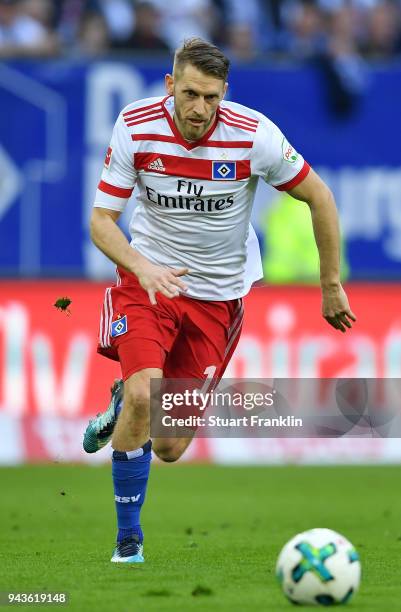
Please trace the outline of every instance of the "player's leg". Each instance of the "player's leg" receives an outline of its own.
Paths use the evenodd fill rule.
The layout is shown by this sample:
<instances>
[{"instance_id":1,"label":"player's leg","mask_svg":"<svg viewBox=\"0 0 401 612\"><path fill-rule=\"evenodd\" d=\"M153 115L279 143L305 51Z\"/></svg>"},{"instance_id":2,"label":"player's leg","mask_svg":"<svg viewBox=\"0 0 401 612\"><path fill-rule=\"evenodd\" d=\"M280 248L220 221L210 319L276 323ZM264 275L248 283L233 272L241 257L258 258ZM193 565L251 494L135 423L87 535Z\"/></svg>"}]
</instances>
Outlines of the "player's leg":
<instances>
[{"instance_id":1,"label":"player's leg","mask_svg":"<svg viewBox=\"0 0 401 612\"><path fill-rule=\"evenodd\" d=\"M113 448L112 469L118 527L117 546L111 561L120 562L143 562L142 549L143 536L140 522L140 513L145 497L151 458L151 446L149 430L149 419L150 377L161 377L165 360L178 332L177 314L173 301L160 295L156 306L151 305L147 294L134 276L120 270L121 284L107 290L101 319L99 353L120 361L124 390L122 406L120 414L121 402L117 403L113 412L113 422L108 431L113 433L112 444Z\"/></svg>"},{"instance_id":2,"label":"player's leg","mask_svg":"<svg viewBox=\"0 0 401 612\"><path fill-rule=\"evenodd\" d=\"M125 382L123 406L113 434L112 441L113 452L112 459L112 471L118 527L117 544L112 560L116 562L139 562L143 561L142 549L143 545L143 535L140 522L140 513L145 499L151 460L150 421L150 378L162 378L162 369L148 368L132 374Z\"/></svg>"},{"instance_id":3,"label":"player's leg","mask_svg":"<svg viewBox=\"0 0 401 612\"><path fill-rule=\"evenodd\" d=\"M243 319L243 303L241 299L224 302L205 302L180 298L180 305L184 308L186 315L180 333L177 337L166 360L164 368L164 377L174 379L191 379L199 382L198 387L204 390L211 390L216 387L223 375L235 351L241 335ZM193 428L190 436L153 438L153 450L160 459L166 462L173 462L178 460L189 446L196 432L196 428Z\"/></svg>"},{"instance_id":4,"label":"player's leg","mask_svg":"<svg viewBox=\"0 0 401 612\"><path fill-rule=\"evenodd\" d=\"M112 448L121 451L129 451L134 448L138 448L149 440L150 430L150 380L153 378L161 378L163 374L162 370L157 368L147 368L133 374L125 381L124 385L123 406L113 433L112 440Z\"/></svg>"},{"instance_id":5,"label":"player's leg","mask_svg":"<svg viewBox=\"0 0 401 612\"><path fill-rule=\"evenodd\" d=\"M143 562L143 534L140 521L140 514L145 499L151 461L150 418L150 378L162 378L165 357L174 341L175 326L165 311L162 315L154 308L145 310L145 316L141 308L136 308L128 323L131 330L118 344L118 353L124 381L124 390L122 406L112 437L112 471L118 528L117 545L112 558L113 562Z\"/></svg>"}]
</instances>

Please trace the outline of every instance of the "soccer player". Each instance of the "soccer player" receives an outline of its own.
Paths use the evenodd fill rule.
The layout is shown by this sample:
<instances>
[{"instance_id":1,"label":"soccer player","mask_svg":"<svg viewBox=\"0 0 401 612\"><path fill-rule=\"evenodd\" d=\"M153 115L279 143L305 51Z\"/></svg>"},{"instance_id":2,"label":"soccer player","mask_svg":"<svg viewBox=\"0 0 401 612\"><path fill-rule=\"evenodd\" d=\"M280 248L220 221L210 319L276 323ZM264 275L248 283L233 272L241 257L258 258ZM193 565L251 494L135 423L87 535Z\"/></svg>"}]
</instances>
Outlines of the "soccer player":
<instances>
[{"instance_id":1,"label":"soccer player","mask_svg":"<svg viewBox=\"0 0 401 612\"><path fill-rule=\"evenodd\" d=\"M117 284L106 290L100 325L99 353L120 362L123 381L114 386L109 408L90 422L84 437L84 449L91 453L105 445L112 436L112 469L118 526L117 543L111 561L116 562L143 562L143 535L140 523L140 512L145 498L152 450L164 461L175 461L182 455L192 438L150 438L150 379L164 377L219 381L239 341L243 316L242 298L262 273L258 241L249 219L259 176L280 191L287 191L295 198L309 204L319 254L323 317L335 328L343 332L356 320L339 279L339 234L336 207L330 190L274 124L261 113L233 102L224 101L229 61L217 47L200 39L189 39L175 54L173 72L165 77L167 95L133 102L122 110L116 122L96 195L91 223L91 236L97 247L117 265ZM139 188L137 202L130 226L130 244L116 223L135 187Z\"/></svg>"}]
</instances>

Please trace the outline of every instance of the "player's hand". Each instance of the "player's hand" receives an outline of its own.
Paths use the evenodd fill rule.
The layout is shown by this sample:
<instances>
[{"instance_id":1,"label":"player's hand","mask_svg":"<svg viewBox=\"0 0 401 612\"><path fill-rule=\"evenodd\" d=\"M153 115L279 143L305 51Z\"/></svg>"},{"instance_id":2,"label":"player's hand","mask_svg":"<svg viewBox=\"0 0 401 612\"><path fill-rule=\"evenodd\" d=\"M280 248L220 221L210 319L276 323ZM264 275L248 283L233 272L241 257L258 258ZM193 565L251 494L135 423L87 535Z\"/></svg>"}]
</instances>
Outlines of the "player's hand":
<instances>
[{"instance_id":1,"label":"player's hand","mask_svg":"<svg viewBox=\"0 0 401 612\"><path fill-rule=\"evenodd\" d=\"M330 325L344 333L347 328L352 328L352 322L356 322L356 317L350 308L347 296L340 283L337 285L326 287L322 287L322 315Z\"/></svg>"},{"instance_id":2,"label":"player's hand","mask_svg":"<svg viewBox=\"0 0 401 612\"><path fill-rule=\"evenodd\" d=\"M179 277L186 275L189 271L187 268L177 269L168 268L153 264L148 261L142 261L140 268L136 272L137 277L141 286L147 291L151 305L157 304L156 293L159 292L169 298L177 297L181 291L187 291L187 286Z\"/></svg>"}]
</instances>

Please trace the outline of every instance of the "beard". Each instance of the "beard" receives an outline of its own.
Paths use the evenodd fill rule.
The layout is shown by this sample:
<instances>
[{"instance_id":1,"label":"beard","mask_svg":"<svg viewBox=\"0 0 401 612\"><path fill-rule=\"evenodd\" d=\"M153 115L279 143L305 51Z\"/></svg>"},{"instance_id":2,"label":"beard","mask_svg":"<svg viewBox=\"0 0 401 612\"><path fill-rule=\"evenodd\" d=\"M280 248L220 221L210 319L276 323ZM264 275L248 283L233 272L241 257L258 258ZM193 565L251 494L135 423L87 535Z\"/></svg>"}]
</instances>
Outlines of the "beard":
<instances>
[{"instance_id":1,"label":"beard","mask_svg":"<svg viewBox=\"0 0 401 612\"><path fill-rule=\"evenodd\" d=\"M210 126L214 115L208 120L204 120L197 126L192 124L188 121L189 117L188 118L184 118L179 110L175 107L174 114L174 118L176 119L176 123L183 137L187 140L198 140L206 133ZM195 117L190 116L190 118L195 119Z\"/></svg>"}]
</instances>

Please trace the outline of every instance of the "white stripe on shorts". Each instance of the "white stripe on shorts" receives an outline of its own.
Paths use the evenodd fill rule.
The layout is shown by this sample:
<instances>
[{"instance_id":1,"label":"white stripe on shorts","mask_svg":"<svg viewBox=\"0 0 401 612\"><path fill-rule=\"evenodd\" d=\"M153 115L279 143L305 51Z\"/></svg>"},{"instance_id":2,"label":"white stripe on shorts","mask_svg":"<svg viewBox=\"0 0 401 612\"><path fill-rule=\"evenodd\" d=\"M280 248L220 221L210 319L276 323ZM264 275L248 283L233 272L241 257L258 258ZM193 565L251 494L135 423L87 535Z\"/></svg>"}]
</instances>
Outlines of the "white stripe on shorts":
<instances>
[{"instance_id":1,"label":"white stripe on shorts","mask_svg":"<svg viewBox=\"0 0 401 612\"><path fill-rule=\"evenodd\" d=\"M104 300L101 314L100 325L100 343L103 348L107 348L111 346L110 341L110 329L112 320L113 312L112 304L111 299L111 288L106 288L105 293Z\"/></svg>"},{"instance_id":2,"label":"white stripe on shorts","mask_svg":"<svg viewBox=\"0 0 401 612\"><path fill-rule=\"evenodd\" d=\"M108 291L108 297L109 313L109 317L108 324L106 330L106 342L107 348L111 346L110 338L112 319L113 321L113 308L111 294L111 288L109 288Z\"/></svg>"},{"instance_id":3,"label":"white stripe on shorts","mask_svg":"<svg viewBox=\"0 0 401 612\"><path fill-rule=\"evenodd\" d=\"M228 354L230 350L232 345L241 329L243 320L241 319L238 324L236 329L234 330L228 343L226 348L224 356L226 357Z\"/></svg>"},{"instance_id":4,"label":"white stripe on shorts","mask_svg":"<svg viewBox=\"0 0 401 612\"><path fill-rule=\"evenodd\" d=\"M244 308L242 299L239 298L238 303L238 305L234 315L234 321L230 327L229 330L229 336L230 338L232 332L236 326L239 319L243 317Z\"/></svg>"},{"instance_id":5,"label":"white stripe on shorts","mask_svg":"<svg viewBox=\"0 0 401 612\"><path fill-rule=\"evenodd\" d=\"M238 313L234 321L229 330L228 341L225 352L224 357L226 357L230 350L237 336L241 329L243 321L243 315L244 311L243 306L243 301L239 300L240 304L239 305Z\"/></svg>"},{"instance_id":6,"label":"white stripe on shorts","mask_svg":"<svg viewBox=\"0 0 401 612\"><path fill-rule=\"evenodd\" d=\"M102 347L103 347L103 327L104 315L103 317L104 309L104 302L103 302L101 310L100 318L99 331L99 342Z\"/></svg>"}]
</instances>

